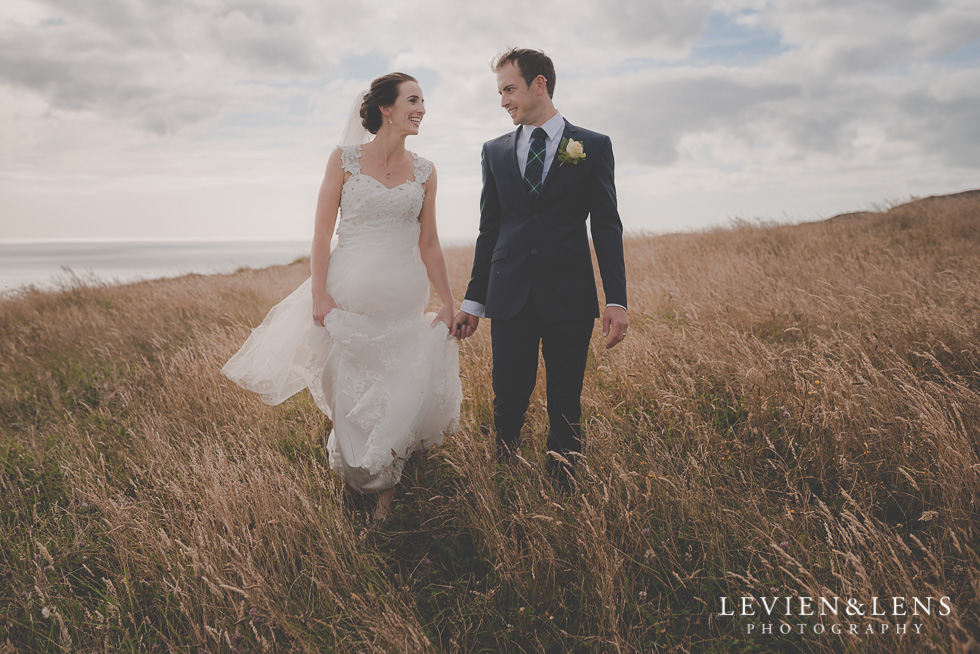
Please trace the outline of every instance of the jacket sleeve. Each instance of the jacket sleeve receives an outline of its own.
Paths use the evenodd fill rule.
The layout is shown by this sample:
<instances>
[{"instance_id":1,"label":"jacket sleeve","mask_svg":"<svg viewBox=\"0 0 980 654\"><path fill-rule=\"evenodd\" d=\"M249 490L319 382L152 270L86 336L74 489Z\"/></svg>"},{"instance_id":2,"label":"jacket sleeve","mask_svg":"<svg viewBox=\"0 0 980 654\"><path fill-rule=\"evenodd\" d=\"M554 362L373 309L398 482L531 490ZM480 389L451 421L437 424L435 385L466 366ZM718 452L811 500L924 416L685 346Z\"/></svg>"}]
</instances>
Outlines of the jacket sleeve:
<instances>
[{"instance_id":1,"label":"jacket sleeve","mask_svg":"<svg viewBox=\"0 0 980 654\"><path fill-rule=\"evenodd\" d=\"M486 303L492 253L495 248L499 232L500 220L500 204L497 186L488 160L487 144L484 144L482 152L482 170L483 184L480 203L480 217L479 234L476 242L473 266L470 280L464 298L485 305Z\"/></svg>"},{"instance_id":2,"label":"jacket sleeve","mask_svg":"<svg viewBox=\"0 0 980 654\"><path fill-rule=\"evenodd\" d=\"M589 194L591 231L606 303L618 304L627 307L626 279L623 246L623 227L618 210L614 174L614 160L611 140L604 135L594 150L596 156L595 167Z\"/></svg>"}]
</instances>

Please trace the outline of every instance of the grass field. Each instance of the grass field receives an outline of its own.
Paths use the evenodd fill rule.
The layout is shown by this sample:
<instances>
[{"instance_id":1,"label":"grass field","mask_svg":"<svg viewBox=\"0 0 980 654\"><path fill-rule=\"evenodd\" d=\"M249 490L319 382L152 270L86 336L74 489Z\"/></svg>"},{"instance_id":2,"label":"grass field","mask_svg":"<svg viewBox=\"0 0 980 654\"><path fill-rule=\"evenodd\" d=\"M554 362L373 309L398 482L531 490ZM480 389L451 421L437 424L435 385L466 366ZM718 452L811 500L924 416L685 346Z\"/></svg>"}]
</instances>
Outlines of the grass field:
<instances>
[{"instance_id":1,"label":"grass field","mask_svg":"<svg viewBox=\"0 0 980 654\"><path fill-rule=\"evenodd\" d=\"M606 352L597 327L585 381L585 456L579 467L582 491L571 498L556 496L543 472L546 418L542 370L525 434L523 460L502 469L492 462L489 332L486 324L460 348L464 395L461 432L408 465L391 520L376 526L367 521L373 502L350 491L328 468L323 444L330 425L305 392L274 408L222 378L218 370L272 305L306 278L309 262L219 276L193 276L113 287L70 284L57 293L25 292L0 301L0 652L261 652L557 652L978 651L980 574L980 195L920 200L883 211L794 226L743 224L701 233L630 238L626 244L631 330L623 345ZM721 597L738 612L743 597L887 599L884 616L801 616L796 598L792 617L722 615ZM457 301L463 297L472 249L447 250ZM931 597L931 612L912 615L913 600ZM892 597L907 598L906 615L893 616Z\"/></svg>"}]
</instances>

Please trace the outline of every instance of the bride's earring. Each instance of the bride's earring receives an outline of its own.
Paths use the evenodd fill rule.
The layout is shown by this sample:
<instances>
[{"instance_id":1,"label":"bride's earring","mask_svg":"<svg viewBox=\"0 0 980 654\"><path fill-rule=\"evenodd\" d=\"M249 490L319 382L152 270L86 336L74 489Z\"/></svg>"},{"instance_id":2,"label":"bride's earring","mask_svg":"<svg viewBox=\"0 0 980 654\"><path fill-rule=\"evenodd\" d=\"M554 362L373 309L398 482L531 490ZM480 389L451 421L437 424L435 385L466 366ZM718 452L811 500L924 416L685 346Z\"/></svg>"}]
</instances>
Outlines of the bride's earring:
<instances>
[{"instance_id":1,"label":"bride's earring","mask_svg":"<svg viewBox=\"0 0 980 654\"><path fill-rule=\"evenodd\" d=\"M393 124L393 122L391 118L389 116L389 124Z\"/></svg>"}]
</instances>

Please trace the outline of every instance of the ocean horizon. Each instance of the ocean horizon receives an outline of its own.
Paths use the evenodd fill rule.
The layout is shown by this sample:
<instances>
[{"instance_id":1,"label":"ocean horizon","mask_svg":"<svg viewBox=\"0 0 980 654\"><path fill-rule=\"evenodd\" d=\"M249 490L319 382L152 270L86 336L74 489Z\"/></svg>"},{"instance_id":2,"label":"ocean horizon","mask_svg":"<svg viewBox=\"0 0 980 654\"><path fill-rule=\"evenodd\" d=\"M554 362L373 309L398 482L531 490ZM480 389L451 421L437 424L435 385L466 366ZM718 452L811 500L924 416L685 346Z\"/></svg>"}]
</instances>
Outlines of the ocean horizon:
<instances>
[{"instance_id":1,"label":"ocean horizon","mask_svg":"<svg viewBox=\"0 0 980 654\"><path fill-rule=\"evenodd\" d=\"M96 283L120 284L138 281L174 277L192 273L205 274L230 273L242 268L260 268L291 263L309 255L310 240L249 241L172 239L162 240L109 239L75 239L71 240L16 240L0 241L0 294L9 295L22 288L32 286L41 290L53 290L76 283L76 279Z\"/></svg>"},{"instance_id":2,"label":"ocean horizon","mask_svg":"<svg viewBox=\"0 0 980 654\"><path fill-rule=\"evenodd\" d=\"M0 240L0 296L8 296L23 288L32 286L40 290L54 290L75 284L80 280L93 283L116 284L181 276L187 274L218 274L234 272L243 268L256 269L276 265L285 265L309 256L310 240L260 241L256 240L150 239L66 239L62 240ZM473 239L443 239L444 248L472 244Z\"/></svg>"}]
</instances>

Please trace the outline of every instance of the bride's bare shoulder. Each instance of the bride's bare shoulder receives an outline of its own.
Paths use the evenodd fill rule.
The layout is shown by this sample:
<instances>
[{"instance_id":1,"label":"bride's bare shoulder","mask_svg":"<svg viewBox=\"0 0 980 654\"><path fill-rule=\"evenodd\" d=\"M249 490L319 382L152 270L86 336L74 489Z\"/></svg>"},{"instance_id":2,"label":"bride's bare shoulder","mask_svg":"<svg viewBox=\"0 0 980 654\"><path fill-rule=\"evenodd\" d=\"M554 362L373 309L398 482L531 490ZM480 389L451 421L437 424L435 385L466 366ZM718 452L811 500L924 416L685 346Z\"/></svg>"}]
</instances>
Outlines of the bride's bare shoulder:
<instances>
[{"instance_id":1,"label":"bride's bare shoulder","mask_svg":"<svg viewBox=\"0 0 980 654\"><path fill-rule=\"evenodd\" d=\"M345 181L351 176L359 171L359 162L360 148L357 146L336 146L329 155L326 167L326 174L342 175Z\"/></svg>"},{"instance_id":2,"label":"bride's bare shoulder","mask_svg":"<svg viewBox=\"0 0 980 654\"><path fill-rule=\"evenodd\" d=\"M335 185L338 189L352 176L352 172L348 170L345 159L345 155L342 147L338 146L331 151L326 164L324 172L324 184L331 186Z\"/></svg>"}]
</instances>

